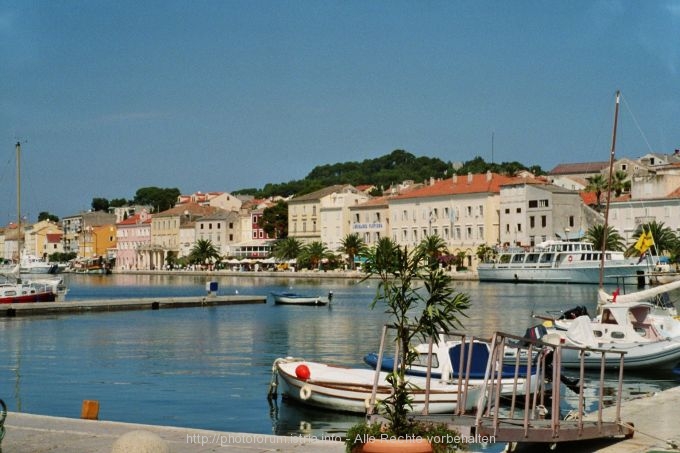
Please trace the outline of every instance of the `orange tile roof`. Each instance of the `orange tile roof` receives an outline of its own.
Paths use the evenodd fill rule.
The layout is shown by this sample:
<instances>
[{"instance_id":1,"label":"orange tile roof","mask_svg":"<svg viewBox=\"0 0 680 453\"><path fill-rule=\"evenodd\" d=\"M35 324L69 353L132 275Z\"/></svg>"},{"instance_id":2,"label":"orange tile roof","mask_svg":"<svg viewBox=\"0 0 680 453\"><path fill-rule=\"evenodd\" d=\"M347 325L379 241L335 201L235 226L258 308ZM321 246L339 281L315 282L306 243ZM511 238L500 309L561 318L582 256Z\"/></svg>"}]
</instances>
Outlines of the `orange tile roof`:
<instances>
[{"instance_id":1,"label":"orange tile roof","mask_svg":"<svg viewBox=\"0 0 680 453\"><path fill-rule=\"evenodd\" d=\"M395 199L426 198L450 195L455 195L481 193L500 193L500 186L513 183L535 183L536 181L528 179L508 176L492 173L490 181L486 178L489 176L485 173L483 174L473 174L470 182L470 175L457 176L455 182L450 178L436 181L432 184L394 197Z\"/></svg>"}]
</instances>

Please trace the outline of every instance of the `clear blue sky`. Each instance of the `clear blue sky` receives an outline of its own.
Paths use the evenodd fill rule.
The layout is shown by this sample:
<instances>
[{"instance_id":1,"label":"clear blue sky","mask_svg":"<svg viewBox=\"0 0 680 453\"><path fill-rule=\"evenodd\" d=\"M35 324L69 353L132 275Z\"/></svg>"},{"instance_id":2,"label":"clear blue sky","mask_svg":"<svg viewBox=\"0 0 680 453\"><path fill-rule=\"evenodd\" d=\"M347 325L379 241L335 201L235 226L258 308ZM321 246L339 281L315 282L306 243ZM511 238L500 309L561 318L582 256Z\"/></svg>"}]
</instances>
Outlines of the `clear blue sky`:
<instances>
[{"instance_id":1,"label":"clear blue sky","mask_svg":"<svg viewBox=\"0 0 680 453\"><path fill-rule=\"evenodd\" d=\"M481 156L488 161L496 162L515 161L549 170L559 163L608 160L616 89L623 94L616 156L637 157L650 151L669 153L680 146L680 3L676 1L411 1L385 0L101 1L1 0L0 5L0 146L0 226L15 219L14 142L22 140L22 210L33 222L41 210L63 217L88 209L93 197L132 198L139 187L177 187L183 192L228 191L303 178L314 166L379 157L397 149L454 162Z\"/></svg>"}]
</instances>

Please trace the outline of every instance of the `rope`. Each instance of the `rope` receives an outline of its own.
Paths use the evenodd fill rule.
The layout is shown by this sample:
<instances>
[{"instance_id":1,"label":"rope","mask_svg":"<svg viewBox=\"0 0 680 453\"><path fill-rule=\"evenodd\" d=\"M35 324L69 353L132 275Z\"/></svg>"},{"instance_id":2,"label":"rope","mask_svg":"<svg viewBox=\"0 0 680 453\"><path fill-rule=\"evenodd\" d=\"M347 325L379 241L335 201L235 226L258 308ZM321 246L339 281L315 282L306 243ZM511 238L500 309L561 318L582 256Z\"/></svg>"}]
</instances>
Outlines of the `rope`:
<instances>
[{"instance_id":1,"label":"rope","mask_svg":"<svg viewBox=\"0 0 680 453\"><path fill-rule=\"evenodd\" d=\"M637 429L632 425L628 423L622 422L618 422L619 425L626 428L638 433L646 436L655 440L663 442L669 446L674 449L679 449L679 445L671 439L667 440L658 437L641 431Z\"/></svg>"}]
</instances>

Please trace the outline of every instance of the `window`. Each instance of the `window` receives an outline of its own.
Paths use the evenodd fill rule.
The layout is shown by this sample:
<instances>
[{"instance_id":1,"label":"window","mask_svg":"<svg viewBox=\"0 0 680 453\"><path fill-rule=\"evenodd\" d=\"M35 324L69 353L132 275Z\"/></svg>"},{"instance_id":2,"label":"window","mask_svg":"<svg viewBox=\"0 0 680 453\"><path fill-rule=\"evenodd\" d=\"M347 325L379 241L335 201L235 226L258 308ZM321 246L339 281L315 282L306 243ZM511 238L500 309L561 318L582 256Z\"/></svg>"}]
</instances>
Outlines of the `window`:
<instances>
[{"instance_id":1,"label":"window","mask_svg":"<svg viewBox=\"0 0 680 453\"><path fill-rule=\"evenodd\" d=\"M534 216L530 216L529 218L530 228L535 228L535 218Z\"/></svg>"},{"instance_id":2,"label":"window","mask_svg":"<svg viewBox=\"0 0 680 453\"><path fill-rule=\"evenodd\" d=\"M571 216L569 216L568 222L570 227L574 227L575 225L575 220L573 215Z\"/></svg>"},{"instance_id":3,"label":"window","mask_svg":"<svg viewBox=\"0 0 680 453\"><path fill-rule=\"evenodd\" d=\"M549 201L546 199L542 200L539 200L539 207L540 207L544 208L549 207Z\"/></svg>"},{"instance_id":4,"label":"window","mask_svg":"<svg viewBox=\"0 0 680 453\"><path fill-rule=\"evenodd\" d=\"M528 205L529 208L536 208L538 207L538 203L537 200L529 200Z\"/></svg>"},{"instance_id":5,"label":"window","mask_svg":"<svg viewBox=\"0 0 680 453\"><path fill-rule=\"evenodd\" d=\"M505 214L510 214L510 209L508 208L505 209Z\"/></svg>"},{"instance_id":6,"label":"window","mask_svg":"<svg viewBox=\"0 0 680 453\"><path fill-rule=\"evenodd\" d=\"M519 223L517 225L517 232L521 232L522 230L522 225L523 224Z\"/></svg>"},{"instance_id":7,"label":"window","mask_svg":"<svg viewBox=\"0 0 680 453\"><path fill-rule=\"evenodd\" d=\"M466 208L467 212L467 216L470 217L472 216L472 206L467 206Z\"/></svg>"},{"instance_id":8,"label":"window","mask_svg":"<svg viewBox=\"0 0 680 453\"><path fill-rule=\"evenodd\" d=\"M516 210L516 213L520 214L522 211L520 207L519 206Z\"/></svg>"},{"instance_id":9,"label":"window","mask_svg":"<svg viewBox=\"0 0 680 453\"><path fill-rule=\"evenodd\" d=\"M544 226L544 229L547 225L547 216L543 215L545 216L541 216L541 222L543 228Z\"/></svg>"},{"instance_id":10,"label":"window","mask_svg":"<svg viewBox=\"0 0 680 453\"><path fill-rule=\"evenodd\" d=\"M355 223L360 223L360 215L361 214L357 213L354 215L354 219Z\"/></svg>"}]
</instances>

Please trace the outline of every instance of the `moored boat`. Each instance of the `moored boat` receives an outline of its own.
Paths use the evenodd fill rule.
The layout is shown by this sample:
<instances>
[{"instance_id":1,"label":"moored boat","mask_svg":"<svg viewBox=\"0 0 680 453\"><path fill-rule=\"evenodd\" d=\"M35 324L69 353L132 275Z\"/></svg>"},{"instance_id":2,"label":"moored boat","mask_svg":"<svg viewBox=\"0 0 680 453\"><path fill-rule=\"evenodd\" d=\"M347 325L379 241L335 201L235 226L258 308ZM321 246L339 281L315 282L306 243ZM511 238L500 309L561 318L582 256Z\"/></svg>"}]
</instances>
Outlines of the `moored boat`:
<instances>
[{"instance_id":1,"label":"moored boat","mask_svg":"<svg viewBox=\"0 0 680 453\"><path fill-rule=\"evenodd\" d=\"M538 283L575 283L598 284L600 279L600 266L603 252L594 250L592 243L581 241L577 242L549 240L537 245L532 250L518 249L501 250L493 261L480 263L478 267L479 281L488 281ZM643 278L648 266L646 260L625 257L622 251L604 251L604 279L613 283L618 279L631 284L633 279Z\"/></svg>"},{"instance_id":2,"label":"moored boat","mask_svg":"<svg viewBox=\"0 0 680 453\"><path fill-rule=\"evenodd\" d=\"M284 293L272 293L275 304L288 305L310 305L321 306L329 304L334 294L330 291L327 297L303 295L291 292L286 292Z\"/></svg>"},{"instance_id":3,"label":"moored boat","mask_svg":"<svg viewBox=\"0 0 680 453\"><path fill-rule=\"evenodd\" d=\"M292 400L298 403L324 409L342 412L365 413L370 405L375 378L378 372L378 383L376 387L376 401L383 400L390 395L392 388L386 379L387 373L364 368L350 368L290 358L280 358L275 361L273 367L277 386L280 390L282 398ZM482 386L464 385L460 386L440 382L436 380L430 380L430 385L427 406L429 413L453 413L461 403L468 410L476 407L482 391ZM410 391L413 398L412 412L420 412L425 409L426 393L426 379L418 377L409 377L409 383L414 386Z\"/></svg>"}]
</instances>

